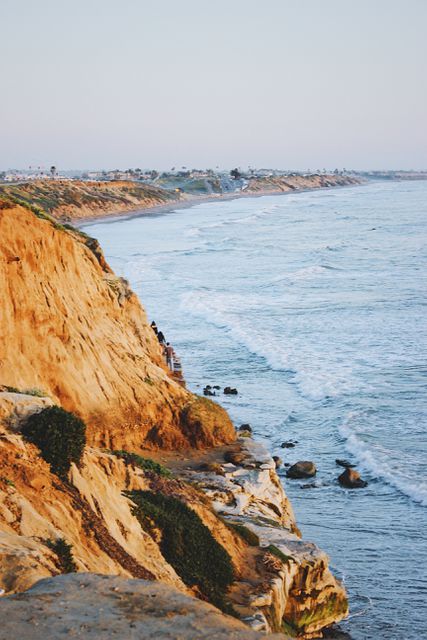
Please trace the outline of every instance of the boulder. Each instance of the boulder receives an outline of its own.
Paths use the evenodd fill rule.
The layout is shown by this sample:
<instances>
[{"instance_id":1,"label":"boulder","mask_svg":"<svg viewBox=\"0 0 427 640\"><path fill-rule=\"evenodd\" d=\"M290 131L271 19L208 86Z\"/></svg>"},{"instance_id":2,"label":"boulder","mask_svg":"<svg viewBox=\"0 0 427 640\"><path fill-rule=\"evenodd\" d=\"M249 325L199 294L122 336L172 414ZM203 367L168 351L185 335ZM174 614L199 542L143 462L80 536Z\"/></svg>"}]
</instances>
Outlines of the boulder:
<instances>
[{"instance_id":1,"label":"boulder","mask_svg":"<svg viewBox=\"0 0 427 640\"><path fill-rule=\"evenodd\" d=\"M349 488L363 488L367 486L368 482L363 480L360 475L359 472L353 469L347 468L338 478L339 483L344 487Z\"/></svg>"},{"instance_id":2,"label":"boulder","mask_svg":"<svg viewBox=\"0 0 427 640\"><path fill-rule=\"evenodd\" d=\"M200 466L200 470L212 473L215 473L216 475L220 475L224 476L225 474L223 467L218 463L214 462L207 462L209 463L205 463Z\"/></svg>"},{"instance_id":3,"label":"boulder","mask_svg":"<svg viewBox=\"0 0 427 640\"><path fill-rule=\"evenodd\" d=\"M238 430L241 431L246 431L250 433L252 433L252 428L250 424L246 423L245 423L241 425L240 426Z\"/></svg>"},{"instance_id":4,"label":"boulder","mask_svg":"<svg viewBox=\"0 0 427 640\"><path fill-rule=\"evenodd\" d=\"M237 389L236 388L226 387L224 389L224 394L227 395L237 395L238 393Z\"/></svg>"},{"instance_id":5,"label":"boulder","mask_svg":"<svg viewBox=\"0 0 427 640\"><path fill-rule=\"evenodd\" d=\"M309 461L299 461L288 469L286 474L288 478L297 479L307 478L312 477L316 474L317 470L316 466L313 462Z\"/></svg>"},{"instance_id":6,"label":"boulder","mask_svg":"<svg viewBox=\"0 0 427 640\"><path fill-rule=\"evenodd\" d=\"M237 465L242 465L242 464L247 456L243 453L239 451L227 451L224 455L224 460L227 462Z\"/></svg>"},{"instance_id":7,"label":"boulder","mask_svg":"<svg viewBox=\"0 0 427 640\"><path fill-rule=\"evenodd\" d=\"M275 468L278 469L283 465L283 460L278 456L273 456L272 459L274 460L275 464Z\"/></svg>"},{"instance_id":8,"label":"boulder","mask_svg":"<svg viewBox=\"0 0 427 640\"><path fill-rule=\"evenodd\" d=\"M203 392L204 396L215 396L216 394L213 390L212 392L212 388L210 385L206 385L208 386L204 387Z\"/></svg>"},{"instance_id":9,"label":"boulder","mask_svg":"<svg viewBox=\"0 0 427 640\"><path fill-rule=\"evenodd\" d=\"M288 441L289 442L284 442L281 444L281 448L294 448L296 446L294 442Z\"/></svg>"}]
</instances>

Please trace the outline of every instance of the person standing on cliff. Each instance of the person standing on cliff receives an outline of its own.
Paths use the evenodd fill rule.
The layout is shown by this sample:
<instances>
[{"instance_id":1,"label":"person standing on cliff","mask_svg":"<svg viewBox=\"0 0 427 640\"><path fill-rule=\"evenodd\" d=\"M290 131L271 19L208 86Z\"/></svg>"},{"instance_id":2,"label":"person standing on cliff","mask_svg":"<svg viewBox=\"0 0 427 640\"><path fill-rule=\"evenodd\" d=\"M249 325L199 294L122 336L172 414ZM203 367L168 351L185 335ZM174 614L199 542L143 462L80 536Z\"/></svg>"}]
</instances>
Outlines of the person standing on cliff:
<instances>
[{"instance_id":1,"label":"person standing on cliff","mask_svg":"<svg viewBox=\"0 0 427 640\"><path fill-rule=\"evenodd\" d=\"M174 354L174 350L170 343L166 343L166 351L167 365L172 372L173 370Z\"/></svg>"},{"instance_id":2,"label":"person standing on cliff","mask_svg":"<svg viewBox=\"0 0 427 640\"><path fill-rule=\"evenodd\" d=\"M158 334L158 329L156 324L155 321L152 321L151 325L150 325L156 335Z\"/></svg>"},{"instance_id":3,"label":"person standing on cliff","mask_svg":"<svg viewBox=\"0 0 427 640\"><path fill-rule=\"evenodd\" d=\"M157 334L158 339L160 344L164 344L165 342L165 337L162 331L159 331Z\"/></svg>"}]
</instances>

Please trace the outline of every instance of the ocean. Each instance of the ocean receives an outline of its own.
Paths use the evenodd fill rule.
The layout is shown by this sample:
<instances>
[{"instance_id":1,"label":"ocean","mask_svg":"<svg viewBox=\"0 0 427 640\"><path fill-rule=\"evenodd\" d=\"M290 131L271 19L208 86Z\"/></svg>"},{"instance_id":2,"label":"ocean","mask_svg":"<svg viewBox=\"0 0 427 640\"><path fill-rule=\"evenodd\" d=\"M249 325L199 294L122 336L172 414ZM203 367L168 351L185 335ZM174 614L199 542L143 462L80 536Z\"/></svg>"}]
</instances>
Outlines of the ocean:
<instances>
[{"instance_id":1,"label":"ocean","mask_svg":"<svg viewBox=\"0 0 427 640\"><path fill-rule=\"evenodd\" d=\"M427 634L427 397L426 280L427 264L427 182L373 182L360 186L203 203L184 209L86 225L84 230L99 240L113 269L126 278L143 302L150 320L154 319L181 358L189 389L200 393L206 384L238 387L238 397L219 396L217 400L228 409L236 425L250 423L256 436L287 463L312 459L318 468L314 487L304 489L304 481L282 479L304 537L315 542L330 554L332 571L344 581L350 597L351 615L340 627L355 640L419 640ZM369 484L365 489L345 490L336 481L343 468L336 465L336 458L349 458ZM285 441L296 441L295 448L281 448Z\"/></svg>"}]
</instances>

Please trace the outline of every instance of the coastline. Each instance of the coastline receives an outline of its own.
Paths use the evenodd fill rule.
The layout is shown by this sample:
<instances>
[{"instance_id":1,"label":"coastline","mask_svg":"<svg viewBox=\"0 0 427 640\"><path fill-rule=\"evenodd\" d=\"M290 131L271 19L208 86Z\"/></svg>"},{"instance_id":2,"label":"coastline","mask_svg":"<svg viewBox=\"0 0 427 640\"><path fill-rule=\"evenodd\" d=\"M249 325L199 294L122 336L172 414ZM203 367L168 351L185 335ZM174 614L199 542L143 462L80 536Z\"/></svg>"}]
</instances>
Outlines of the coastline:
<instances>
[{"instance_id":1,"label":"coastline","mask_svg":"<svg viewBox=\"0 0 427 640\"><path fill-rule=\"evenodd\" d=\"M181 209L186 209L200 204L249 198L260 198L266 196L283 195L283 196L321 190L324 191L331 190L353 186L363 186L367 181L355 180L346 184L338 184L324 187L322 186L307 187L299 189L281 190L270 190L250 192L237 192L205 196L189 196L184 199L180 199L163 204L142 208L141 207L97 215L84 218L72 218L70 223L79 229L96 223L104 223L122 221L147 215L164 213Z\"/></svg>"}]
</instances>

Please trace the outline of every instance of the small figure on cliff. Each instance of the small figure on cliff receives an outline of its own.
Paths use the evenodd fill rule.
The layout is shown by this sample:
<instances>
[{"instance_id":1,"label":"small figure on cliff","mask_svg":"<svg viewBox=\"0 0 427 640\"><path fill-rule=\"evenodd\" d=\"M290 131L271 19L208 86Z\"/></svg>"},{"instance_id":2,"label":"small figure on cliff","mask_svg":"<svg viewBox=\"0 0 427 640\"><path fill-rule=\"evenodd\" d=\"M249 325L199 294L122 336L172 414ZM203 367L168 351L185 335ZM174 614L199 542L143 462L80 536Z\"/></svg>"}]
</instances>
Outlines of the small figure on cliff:
<instances>
[{"instance_id":1,"label":"small figure on cliff","mask_svg":"<svg viewBox=\"0 0 427 640\"><path fill-rule=\"evenodd\" d=\"M170 343L166 343L166 351L167 365L172 372L173 370L174 354L174 350Z\"/></svg>"},{"instance_id":2,"label":"small figure on cliff","mask_svg":"<svg viewBox=\"0 0 427 640\"><path fill-rule=\"evenodd\" d=\"M165 337L162 331L158 331L157 336L160 344L164 344L165 342Z\"/></svg>"},{"instance_id":3,"label":"small figure on cliff","mask_svg":"<svg viewBox=\"0 0 427 640\"><path fill-rule=\"evenodd\" d=\"M158 334L158 329L156 324L155 321L152 321L151 325L150 325L156 335Z\"/></svg>"}]
</instances>

